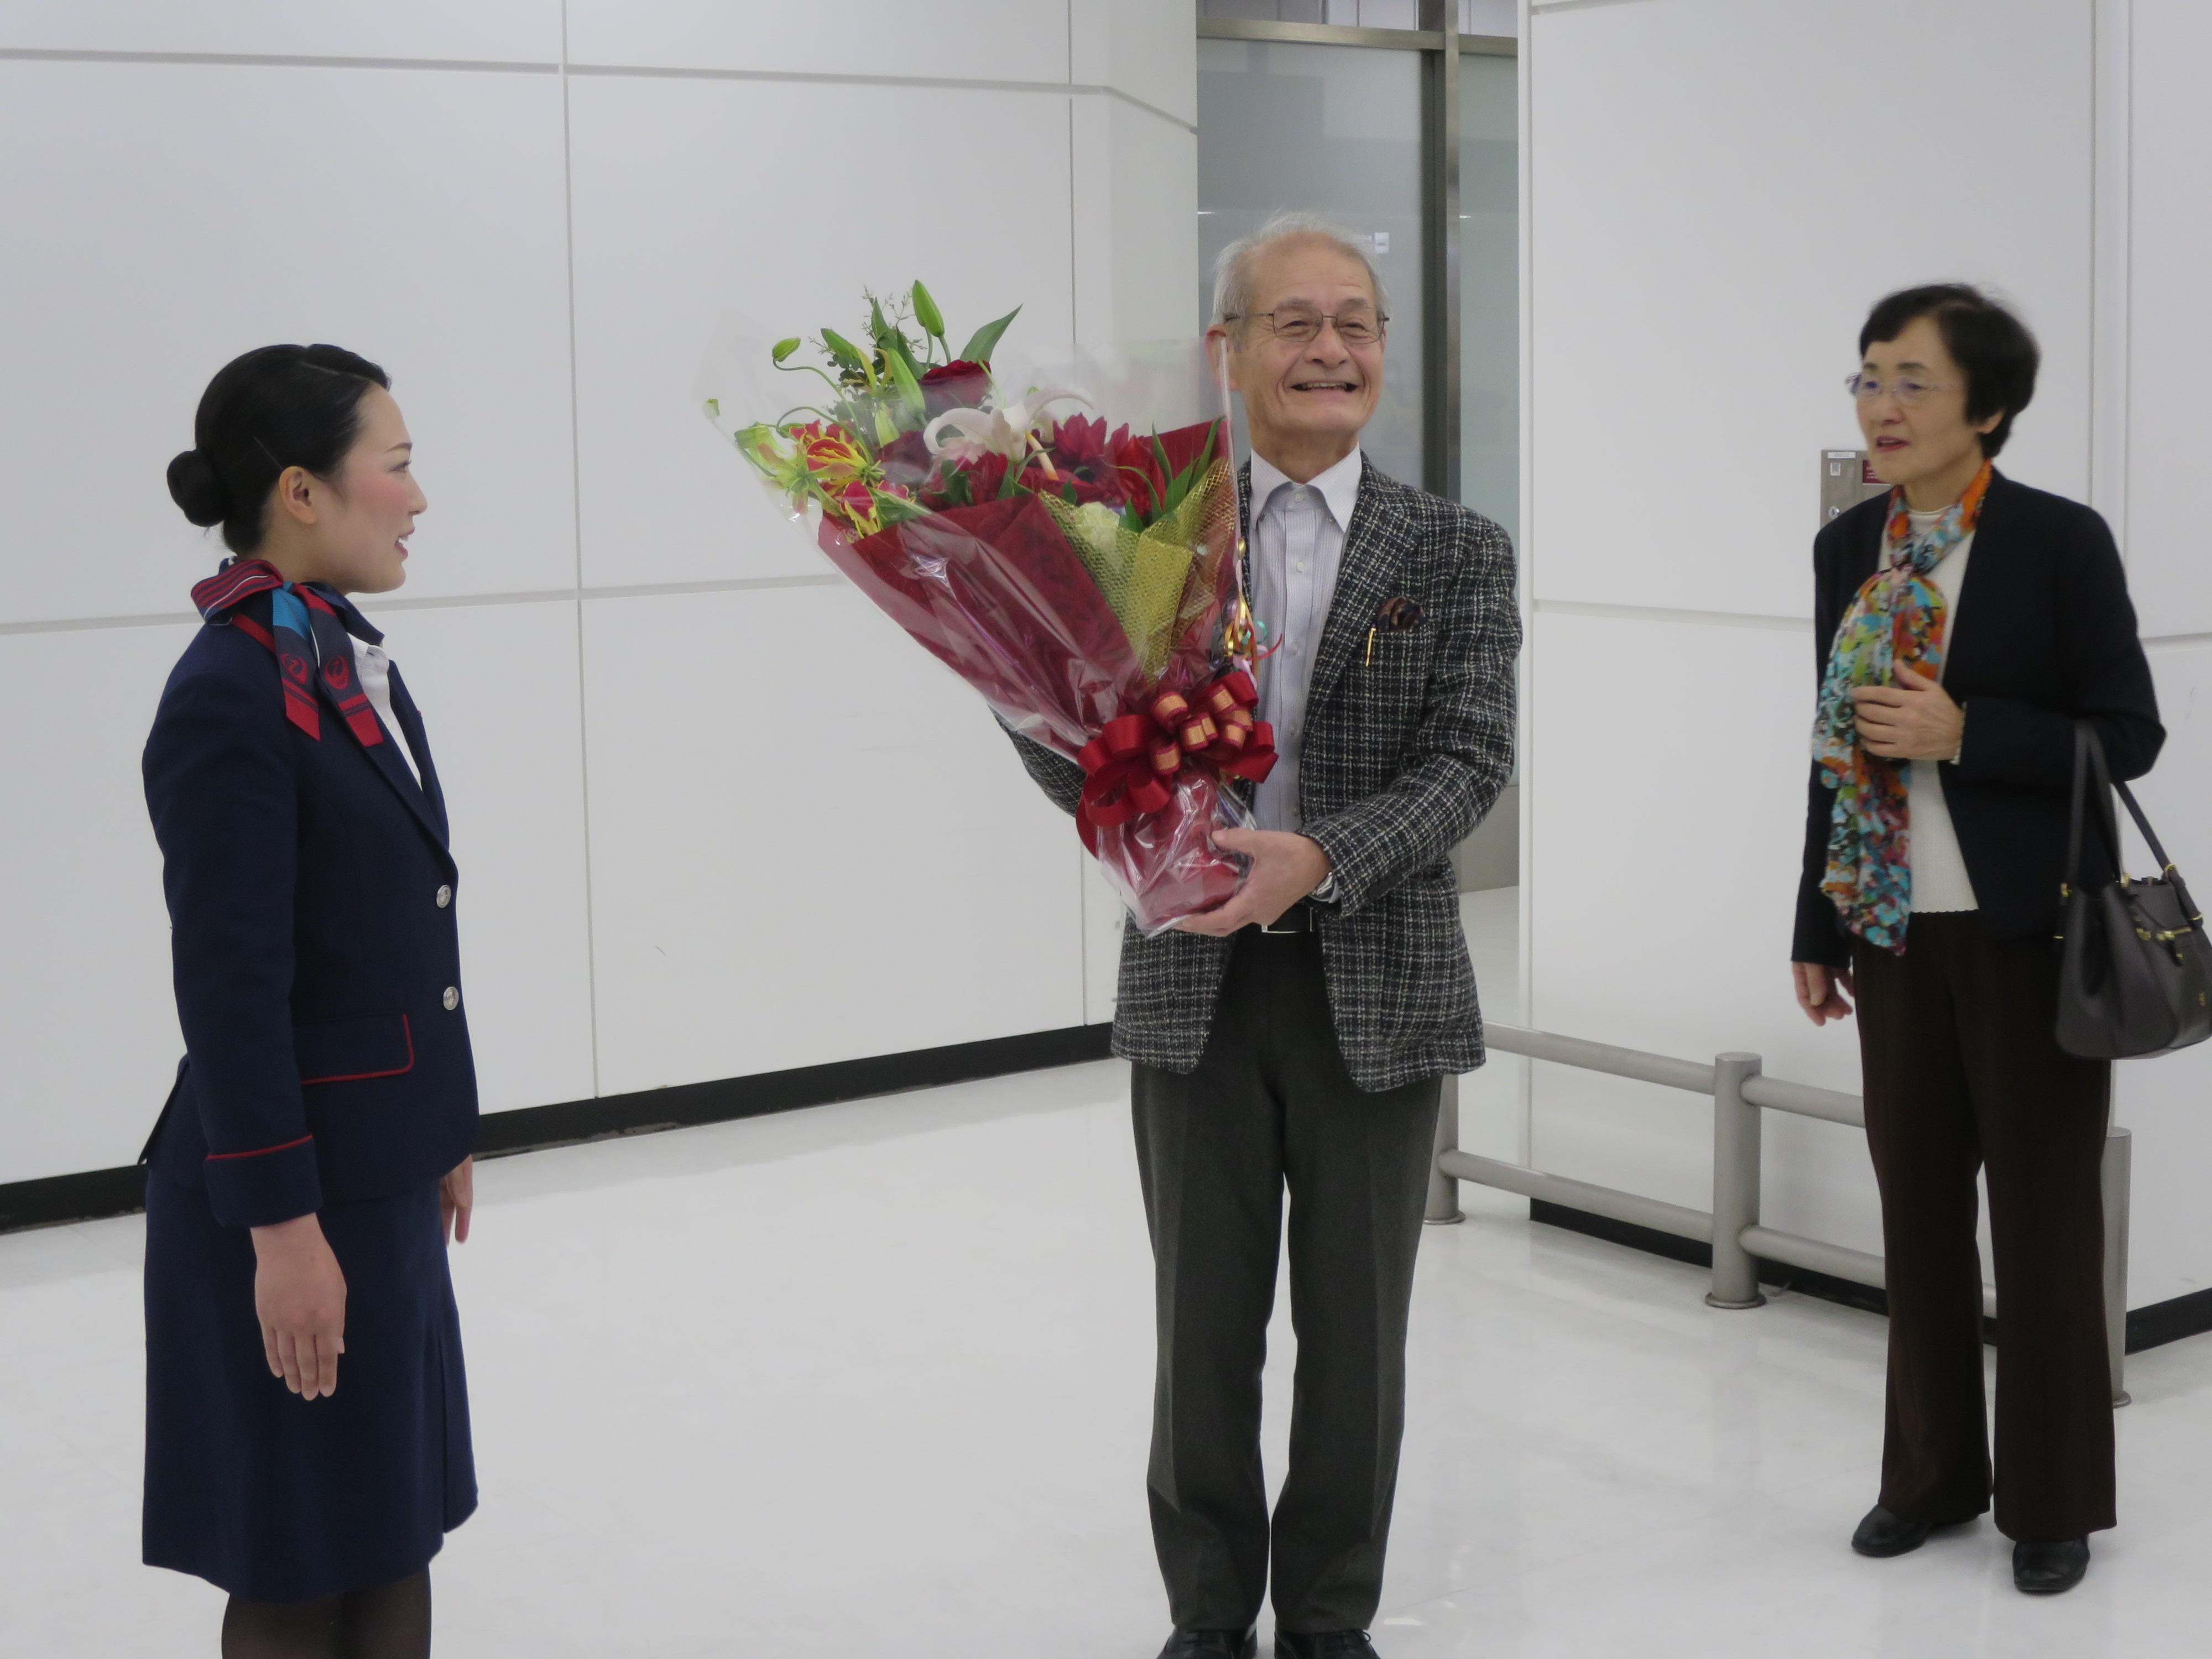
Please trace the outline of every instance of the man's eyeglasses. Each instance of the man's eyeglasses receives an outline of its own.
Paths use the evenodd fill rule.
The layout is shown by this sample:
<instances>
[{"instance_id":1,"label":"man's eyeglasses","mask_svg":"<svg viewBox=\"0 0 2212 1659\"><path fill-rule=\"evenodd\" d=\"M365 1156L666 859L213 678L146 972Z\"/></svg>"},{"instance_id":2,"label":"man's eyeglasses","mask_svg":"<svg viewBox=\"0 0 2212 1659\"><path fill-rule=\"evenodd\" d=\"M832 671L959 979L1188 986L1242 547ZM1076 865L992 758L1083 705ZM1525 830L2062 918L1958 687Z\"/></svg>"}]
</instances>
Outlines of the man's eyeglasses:
<instances>
[{"instance_id":1,"label":"man's eyeglasses","mask_svg":"<svg viewBox=\"0 0 2212 1659\"><path fill-rule=\"evenodd\" d=\"M1279 307L1271 312L1249 313L1252 318L1265 322L1273 337L1298 344L1309 343L1318 338L1324 325L1333 325L1340 340L1347 346L1360 347L1374 343L1383 338L1389 317L1365 313L1328 315L1305 308ZM1224 320L1238 321L1241 316L1230 316Z\"/></svg>"},{"instance_id":2,"label":"man's eyeglasses","mask_svg":"<svg viewBox=\"0 0 2212 1659\"><path fill-rule=\"evenodd\" d=\"M1905 375L1887 381L1863 373L1854 373L1846 378L1845 388L1862 403L1872 402L1887 394L1894 396L1899 404L1908 406L1917 405L1931 394L1962 389L1960 383L1928 382Z\"/></svg>"}]
</instances>

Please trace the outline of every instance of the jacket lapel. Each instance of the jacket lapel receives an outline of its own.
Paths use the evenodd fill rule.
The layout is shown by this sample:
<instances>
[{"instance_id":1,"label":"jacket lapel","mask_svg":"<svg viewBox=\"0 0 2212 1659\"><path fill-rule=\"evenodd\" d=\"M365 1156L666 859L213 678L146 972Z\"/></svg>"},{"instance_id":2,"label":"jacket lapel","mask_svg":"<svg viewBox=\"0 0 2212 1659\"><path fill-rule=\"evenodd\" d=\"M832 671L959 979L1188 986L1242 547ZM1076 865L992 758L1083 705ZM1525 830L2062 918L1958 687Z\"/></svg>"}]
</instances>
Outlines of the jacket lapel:
<instances>
[{"instance_id":1,"label":"jacket lapel","mask_svg":"<svg viewBox=\"0 0 2212 1659\"><path fill-rule=\"evenodd\" d=\"M314 677L319 696L333 718L325 720L325 738L333 725L344 732L346 740L354 742L442 850L446 848L447 838L441 814L436 812L397 749L401 736L386 732L384 743L362 745L337 709L337 701L319 675Z\"/></svg>"},{"instance_id":2,"label":"jacket lapel","mask_svg":"<svg viewBox=\"0 0 2212 1659\"><path fill-rule=\"evenodd\" d=\"M2015 487L2000 471L1993 477L1974 533L1966 569L1955 604L1958 613L1945 655L1943 675L1948 681L1959 672L1962 654L1966 664L1966 683L1974 684L1972 665L1984 635L1982 629L1973 625L1978 611L1989 608L1969 604L1972 594L1987 592L1987 585L1978 579L1996 564L2001 567L2009 543Z\"/></svg>"},{"instance_id":3,"label":"jacket lapel","mask_svg":"<svg viewBox=\"0 0 2212 1659\"><path fill-rule=\"evenodd\" d=\"M1251 463L1247 459L1238 470L1236 477L1239 532L1237 546L1242 589L1248 600L1253 591L1252 574L1249 544L1251 533L1250 495L1251 490Z\"/></svg>"},{"instance_id":4,"label":"jacket lapel","mask_svg":"<svg viewBox=\"0 0 2212 1659\"><path fill-rule=\"evenodd\" d=\"M1407 538L1407 522L1391 483L1370 465L1364 465L1357 504L1346 532L1334 595L1311 673L1307 703L1310 708L1327 696L1356 652L1363 648L1368 633L1402 565Z\"/></svg>"},{"instance_id":5,"label":"jacket lapel","mask_svg":"<svg viewBox=\"0 0 2212 1659\"><path fill-rule=\"evenodd\" d=\"M450 826L439 776L430 751L422 720L396 665L391 665L389 680L395 715L422 778L418 793L422 795L441 846L449 843Z\"/></svg>"}]
</instances>

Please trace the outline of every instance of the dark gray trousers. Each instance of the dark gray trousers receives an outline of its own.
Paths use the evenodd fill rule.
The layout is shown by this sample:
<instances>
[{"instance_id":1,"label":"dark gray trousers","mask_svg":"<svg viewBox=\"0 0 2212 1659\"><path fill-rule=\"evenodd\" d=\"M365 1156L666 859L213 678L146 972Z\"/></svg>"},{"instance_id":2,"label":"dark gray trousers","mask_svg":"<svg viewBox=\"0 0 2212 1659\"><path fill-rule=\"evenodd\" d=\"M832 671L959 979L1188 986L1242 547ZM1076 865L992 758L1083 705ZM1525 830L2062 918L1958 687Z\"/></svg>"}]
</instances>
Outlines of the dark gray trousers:
<instances>
[{"instance_id":1,"label":"dark gray trousers","mask_svg":"<svg viewBox=\"0 0 2212 1659\"><path fill-rule=\"evenodd\" d=\"M1301 1632L1368 1628L1378 1606L1402 1429L1407 1321L1440 1089L1436 1078L1373 1095L1354 1085L1340 1051L1315 936L1266 936L1249 930L1237 939L1201 1063L1188 1077L1137 1065L1132 1095L1139 1168L1156 1263L1158 1366L1148 1486L1156 1547L1176 1626L1242 1630L1255 1622L1272 1577L1278 1628ZM1276 1286L1285 1187L1290 1194L1290 1290L1297 1347L1288 1473L1270 1524L1261 1459L1261 1373Z\"/></svg>"}]
</instances>

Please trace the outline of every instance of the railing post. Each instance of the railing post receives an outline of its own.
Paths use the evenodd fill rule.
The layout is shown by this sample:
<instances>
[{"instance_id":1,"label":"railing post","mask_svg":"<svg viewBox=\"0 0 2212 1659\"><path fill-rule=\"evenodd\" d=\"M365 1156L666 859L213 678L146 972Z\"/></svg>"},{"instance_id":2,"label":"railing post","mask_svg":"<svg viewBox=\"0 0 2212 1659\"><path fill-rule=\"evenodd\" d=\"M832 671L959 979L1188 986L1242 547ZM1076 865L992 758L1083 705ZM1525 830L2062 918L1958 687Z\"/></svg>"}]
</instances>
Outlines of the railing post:
<instances>
[{"instance_id":1,"label":"railing post","mask_svg":"<svg viewBox=\"0 0 2212 1659\"><path fill-rule=\"evenodd\" d=\"M2117 1407L2130 1402L2124 1383L2131 1165L2131 1134L2128 1129L2109 1125L2100 1167L2104 1221L2104 1270L2106 1319L2113 1402Z\"/></svg>"},{"instance_id":2,"label":"railing post","mask_svg":"<svg viewBox=\"0 0 2212 1659\"><path fill-rule=\"evenodd\" d=\"M1742 1230L1759 1222L1760 1215L1761 1148L1761 1109L1744 1098L1745 1080L1760 1073L1763 1063L1757 1054L1724 1052L1715 1060L1712 1279L1707 1304L1721 1309L1747 1309L1762 1305L1765 1299L1759 1290L1756 1261L1741 1243Z\"/></svg>"},{"instance_id":3,"label":"railing post","mask_svg":"<svg viewBox=\"0 0 2212 1659\"><path fill-rule=\"evenodd\" d=\"M1458 1181L1442 1173L1437 1166L1436 1157L1444 1152L1456 1150L1459 1145L1459 1110L1460 1076L1448 1073L1442 1077L1424 1221L1431 1224L1446 1224L1462 1222L1465 1216L1458 1203Z\"/></svg>"}]
</instances>

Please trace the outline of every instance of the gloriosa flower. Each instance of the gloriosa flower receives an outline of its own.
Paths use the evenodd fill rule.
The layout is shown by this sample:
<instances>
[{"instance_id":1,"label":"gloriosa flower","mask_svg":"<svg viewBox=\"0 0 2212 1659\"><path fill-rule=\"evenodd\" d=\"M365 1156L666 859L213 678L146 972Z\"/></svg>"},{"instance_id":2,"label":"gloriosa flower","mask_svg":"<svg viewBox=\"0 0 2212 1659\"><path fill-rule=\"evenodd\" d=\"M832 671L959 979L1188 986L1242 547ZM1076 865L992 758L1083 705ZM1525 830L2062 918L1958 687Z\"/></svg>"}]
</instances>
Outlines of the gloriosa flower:
<instances>
[{"instance_id":1,"label":"gloriosa flower","mask_svg":"<svg viewBox=\"0 0 2212 1659\"><path fill-rule=\"evenodd\" d=\"M909 489L886 480L884 470L852 431L836 423L819 421L786 427L758 423L735 434L736 445L795 505L811 498L865 536L881 527L878 495L910 496Z\"/></svg>"}]
</instances>

